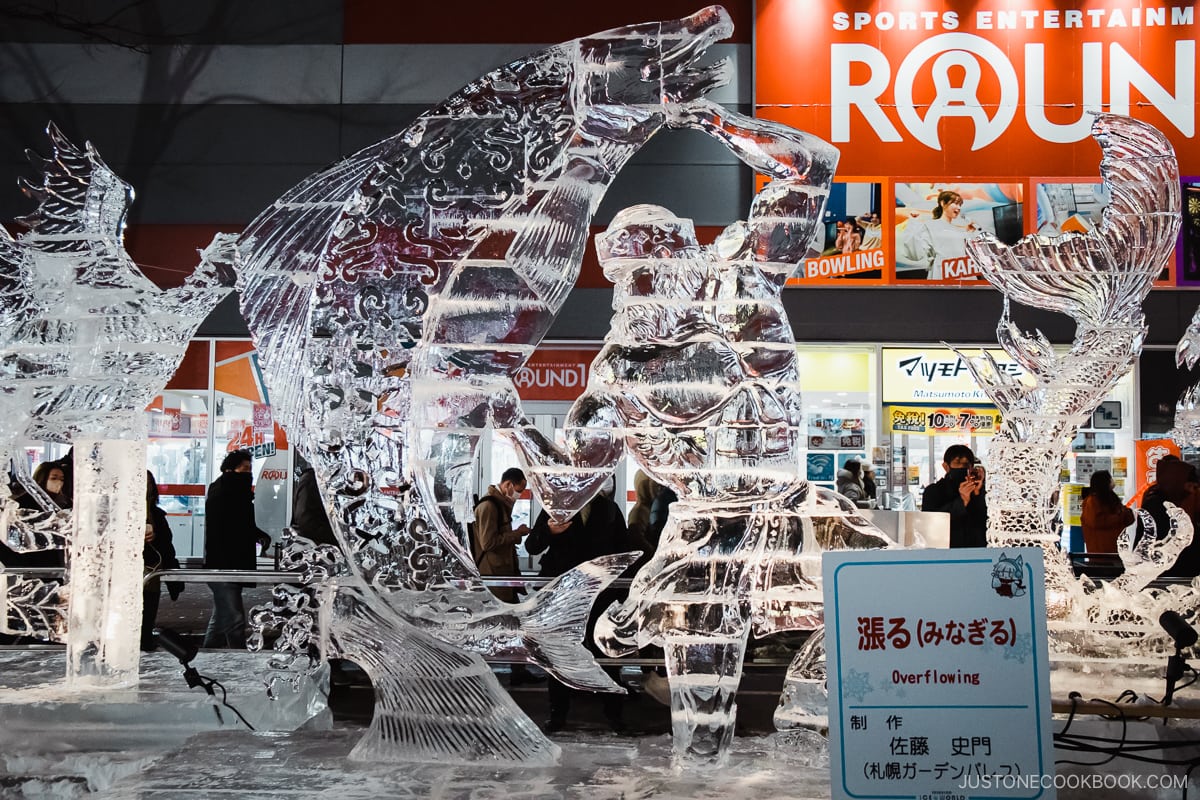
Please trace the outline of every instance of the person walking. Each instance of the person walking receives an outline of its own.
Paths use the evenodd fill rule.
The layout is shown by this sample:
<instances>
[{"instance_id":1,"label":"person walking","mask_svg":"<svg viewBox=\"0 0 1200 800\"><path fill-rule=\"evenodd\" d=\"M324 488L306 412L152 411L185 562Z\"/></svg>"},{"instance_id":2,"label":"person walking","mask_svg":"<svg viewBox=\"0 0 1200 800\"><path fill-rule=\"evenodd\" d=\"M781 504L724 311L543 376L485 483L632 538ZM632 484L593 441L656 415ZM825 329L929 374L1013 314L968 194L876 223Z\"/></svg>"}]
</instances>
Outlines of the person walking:
<instances>
[{"instance_id":1,"label":"person walking","mask_svg":"<svg viewBox=\"0 0 1200 800\"><path fill-rule=\"evenodd\" d=\"M146 494L147 519L143 554L144 570L146 575L163 570L179 569L180 565L173 543L173 535L165 512L159 505L159 489L153 474L147 470L147 485ZM156 649L157 643L153 635L161 594L161 579L155 578L143 584L143 607L140 636L140 648L148 653ZM177 600L184 588L184 583L176 581L168 581L166 585L172 601Z\"/></svg>"}]
</instances>

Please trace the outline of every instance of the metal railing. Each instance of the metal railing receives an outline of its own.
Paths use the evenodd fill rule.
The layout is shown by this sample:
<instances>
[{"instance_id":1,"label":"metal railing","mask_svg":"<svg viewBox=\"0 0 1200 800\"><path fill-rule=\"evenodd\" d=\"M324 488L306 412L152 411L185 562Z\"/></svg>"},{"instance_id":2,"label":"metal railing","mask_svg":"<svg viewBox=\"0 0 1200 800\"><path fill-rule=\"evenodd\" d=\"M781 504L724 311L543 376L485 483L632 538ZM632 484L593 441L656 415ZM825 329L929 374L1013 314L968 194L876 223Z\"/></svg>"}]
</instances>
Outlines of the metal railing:
<instances>
[{"instance_id":1,"label":"metal railing","mask_svg":"<svg viewBox=\"0 0 1200 800\"><path fill-rule=\"evenodd\" d=\"M144 576L144 585L155 579L164 581L197 584L218 583L237 583L249 585L283 583L301 585L302 575L298 572L263 570L170 569L153 571ZM541 588L554 579L537 576L489 576L480 579L485 586L499 588ZM620 658L596 657L597 663L606 666L657 667L664 663L663 658ZM64 573L63 568L12 568L9 573L34 576L48 576ZM745 663L746 668L783 668L789 665L791 659L757 659ZM489 664L525 663L521 659L487 658ZM613 588L629 588L631 579L621 578L610 582ZM478 581L447 581L449 585L464 587L478 585ZM23 649L37 645L21 645ZM45 645L45 647L57 647L62 645Z\"/></svg>"},{"instance_id":2,"label":"metal railing","mask_svg":"<svg viewBox=\"0 0 1200 800\"><path fill-rule=\"evenodd\" d=\"M145 575L144 584L155 578L166 581L190 583L211 583L218 582L251 584L272 583L301 583L302 575L298 572L273 571L186 569L158 570ZM492 588L539 588L549 583L554 579L537 576L485 576L478 580L447 580L445 585L466 588L482 582L485 586ZM630 588L631 579L620 578L609 583L612 588ZM14 572L29 572L33 570L14 570Z\"/></svg>"}]
</instances>

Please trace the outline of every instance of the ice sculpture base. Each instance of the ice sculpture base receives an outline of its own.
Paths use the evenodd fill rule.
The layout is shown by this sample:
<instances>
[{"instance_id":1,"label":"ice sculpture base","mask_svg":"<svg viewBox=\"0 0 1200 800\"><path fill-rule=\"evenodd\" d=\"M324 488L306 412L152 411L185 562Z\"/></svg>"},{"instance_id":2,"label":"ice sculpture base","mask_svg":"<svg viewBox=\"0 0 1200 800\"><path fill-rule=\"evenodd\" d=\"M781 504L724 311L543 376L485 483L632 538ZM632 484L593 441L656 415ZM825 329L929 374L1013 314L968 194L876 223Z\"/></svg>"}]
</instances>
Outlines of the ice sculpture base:
<instances>
[{"instance_id":1,"label":"ice sculpture base","mask_svg":"<svg viewBox=\"0 0 1200 800\"><path fill-rule=\"evenodd\" d=\"M211 702L202 689L188 689L178 660L166 653L142 653L138 686L100 691L68 688L64 681L66 653L63 648L0 650L0 776L5 787L28 785L23 796L73 796L100 789L129 774L136 774L199 732L211 732L218 737L246 729L231 710L222 708L223 725L218 721ZM198 671L223 683L229 700L258 731L278 731L329 728L332 719L327 705L328 683L325 672L301 683L298 692L282 682L276 689L277 700L269 699L262 681L269 654L229 651L201 652L192 663Z\"/></svg>"},{"instance_id":2,"label":"ice sculpture base","mask_svg":"<svg viewBox=\"0 0 1200 800\"><path fill-rule=\"evenodd\" d=\"M141 774L121 780L104 796L105 800L129 800L156 797L185 799L210 797L217 788L229 796L263 798L279 796L349 800L383 797L514 797L607 799L628 797L703 800L724 800L746 797L828 798L828 770L778 761L770 737L735 739L729 765L722 769L679 773L671 768L671 740L665 735L637 738L578 733L554 737L563 749L560 765L544 767L451 766L435 764L387 764L351 761L348 757L359 732L339 730L327 733L300 732L266 737L247 733L230 736L198 735L179 751Z\"/></svg>"},{"instance_id":3,"label":"ice sculpture base","mask_svg":"<svg viewBox=\"0 0 1200 800\"><path fill-rule=\"evenodd\" d=\"M613 800L633 797L660 800L727 800L746 797L815 800L830 797L828 762L823 739L815 738L793 739L801 748L785 754L778 736L733 739L728 765L720 770L676 771L671 768L671 744L668 736L630 738L601 734L576 734L555 738L562 746L562 763L552 767L449 766L434 764L382 764L351 761L348 756L360 733L354 730L263 735L247 733L199 734L180 749L138 774L124 777L100 795L104 800L145 800L149 798L199 800L217 795L266 800L270 798L361 800L382 797L535 797L545 800ZM1179 798L1179 790L1147 789L1102 795L1090 788L1071 788L1096 777L1141 775L1141 786L1158 785L1166 775L1181 775L1184 768L1143 765L1121 759L1096 767L1061 765L1059 775L1080 776L1057 793L1062 800L1115 796L1123 798ZM1131 722L1128 735L1142 739L1169 741L1195 737L1196 729ZM1072 730L1083 735L1111 736L1119 722L1077 719ZM1056 750L1056 759L1078 756ZM1185 757L1179 750L1169 750L1171 757ZM1197 755L1195 748L1186 749L1186 758Z\"/></svg>"}]
</instances>

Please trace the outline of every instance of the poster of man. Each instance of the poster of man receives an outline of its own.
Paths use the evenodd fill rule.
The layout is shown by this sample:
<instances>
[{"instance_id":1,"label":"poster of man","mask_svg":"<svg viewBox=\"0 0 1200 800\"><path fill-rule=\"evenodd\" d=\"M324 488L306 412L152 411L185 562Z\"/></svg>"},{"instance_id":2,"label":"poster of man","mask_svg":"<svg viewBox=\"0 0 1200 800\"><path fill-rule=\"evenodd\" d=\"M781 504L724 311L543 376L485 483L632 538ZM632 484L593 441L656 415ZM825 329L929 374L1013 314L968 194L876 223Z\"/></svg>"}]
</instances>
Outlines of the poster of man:
<instances>
[{"instance_id":1,"label":"poster of man","mask_svg":"<svg viewBox=\"0 0 1200 800\"><path fill-rule=\"evenodd\" d=\"M1040 182L1036 184L1036 230L1040 236L1055 237L1071 231L1086 233L1100 223L1102 211L1112 200L1102 183L1096 182Z\"/></svg>"}]
</instances>

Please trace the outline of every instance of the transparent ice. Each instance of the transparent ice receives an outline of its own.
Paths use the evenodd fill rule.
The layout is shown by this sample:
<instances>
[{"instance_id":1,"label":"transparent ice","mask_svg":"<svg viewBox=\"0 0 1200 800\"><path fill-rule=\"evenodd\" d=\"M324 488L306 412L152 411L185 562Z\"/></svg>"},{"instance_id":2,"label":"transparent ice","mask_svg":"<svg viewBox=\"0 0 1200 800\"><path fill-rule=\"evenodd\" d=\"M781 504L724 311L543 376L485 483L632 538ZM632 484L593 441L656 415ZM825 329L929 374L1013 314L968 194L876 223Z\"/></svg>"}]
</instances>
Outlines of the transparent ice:
<instances>
[{"instance_id":1,"label":"transparent ice","mask_svg":"<svg viewBox=\"0 0 1200 800\"><path fill-rule=\"evenodd\" d=\"M518 606L502 603L483 587L464 535L471 504L473 454L483 428L517 426L522 412L511 380L545 335L578 275L591 219L605 190L632 155L671 120L673 110L727 81L728 65L697 66L708 46L732 32L727 12L711 6L685 19L630 26L570 41L506 65L472 83L399 133L300 183L251 224L239 241L241 300L278 418L312 463L340 545L340 559L315 549L295 557L322 561L317 573L337 575L326 587L279 593L273 606L256 612L258 622L286 623L288 649L297 656L310 649L313 635L332 652L360 656L377 690L379 712L355 757L546 763L558 751L516 710L496 714L505 694L478 653L511 655L540 665L571 686L620 692L580 643L588 611L598 591L631 564L632 554L587 563ZM333 591L328 631L311 620L321 592Z\"/></svg>"},{"instance_id":2,"label":"transparent ice","mask_svg":"<svg viewBox=\"0 0 1200 800\"><path fill-rule=\"evenodd\" d=\"M1173 427L1167 434L1182 447L1193 447L1200 446L1200 382L1186 389L1177 401ZM1198 308L1177 345L1176 352L1177 367L1193 369L1200 360L1200 310Z\"/></svg>"},{"instance_id":3,"label":"transparent ice","mask_svg":"<svg viewBox=\"0 0 1200 800\"><path fill-rule=\"evenodd\" d=\"M1156 619L1166 607L1195 610L1197 603L1191 589L1139 591L1192 537L1187 515L1174 514L1175 531L1165 551L1126 553L1134 570L1118 580L1098 586L1085 578L1076 580L1059 545L1055 523L1059 468L1077 428L1136 362L1148 330L1141 305L1174 249L1180 223L1180 181L1174 151L1165 137L1150 125L1125 116L1099 114L1091 131L1102 149L1101 178L1112 199L1097 227L1086 234L1070 233L1051 239L1032 234L1009 248L986 233L968 242L968 250L990 282L1005 294L1005 309L998 328L999 343L1029 374L1026 382L1005 374L987 357L971 364L978 383L1004 415L1003 425L989 448L988 539L991 547L1040 546L1045 550L1047 601L1053 645L1059 652L1082 656L1134 658L1160 652L1163 638ZM1078 327L1069 351L1057 354L1041 332L1023 333L1009 318L1009 301L1070 315Z\"/></svg>"},{"instance_id":4,"label":"transparent ice","mask_svg":"<svg viewBox=\"0 0 1200 800\"><path fill-rule=\"evenodd\" d=\"M69 683L111 685L136 680L145 515L145 408L173 374L196 327L229 290L232 238L219 236L205 252L200 266L182 287L163 291L142 274L123 249L123 226L133 191L107 167L90 144L78 149L51 124L52 158L30 157L43 173L40 185L24 184L25 192L40 203L34 213L20 220L27 229L15 239L0 234L0 361L0 456L6 465L15 459L18 482L42 507L38 510L20 510L5 481L0 481L0 526L10 547L19 552L67 547L67 593L59 581L0 574L0 630L67 642ZM25 440L52 440L74 444L74 513L60 510L29 476L19 446Z\"/></svg>"},{"instance_id":5,"label":"transparent ice","mask_svg":"<svg viewBox=\"0 0 1200 800\"><path fill-rule=\"evenodd\" d=\"M627 601L612 605L596 626L597 643L612 656L627 655L650 643L664 648L670 684L674 751L680 767L725 764L734 732L735 699L748 635L819 627L821 623L820 552L829 548L887 546L888 542L844 497L813 487L799 475L805 433L794 340L779 294L786 277L809 251L822 214L838 155L834 147L804 132L734 113L703 99L675 108L670 124L711 134L758 172L774 179L754 198L747 221L733 223L709 246L698 244L693 223L657 206L635 206L619 212L596 243L603 268L615 285L610 333L592 366L589 385L567 416L564 447L558 447L528 424L508 432L529 463L532 483L552 515L567 517L587 501L626 452L633 456L648 475L678 493L655 555L635 576Z\"/></svg>"}]
</instances>

